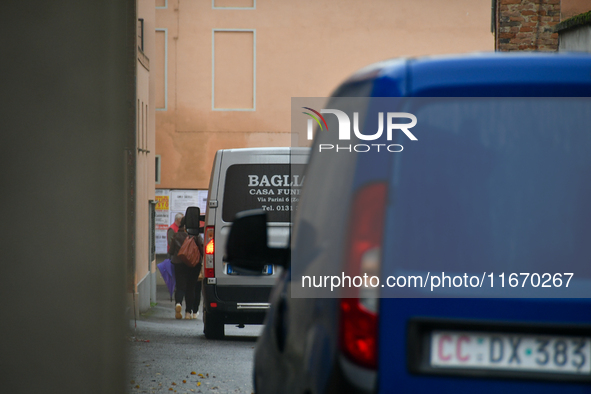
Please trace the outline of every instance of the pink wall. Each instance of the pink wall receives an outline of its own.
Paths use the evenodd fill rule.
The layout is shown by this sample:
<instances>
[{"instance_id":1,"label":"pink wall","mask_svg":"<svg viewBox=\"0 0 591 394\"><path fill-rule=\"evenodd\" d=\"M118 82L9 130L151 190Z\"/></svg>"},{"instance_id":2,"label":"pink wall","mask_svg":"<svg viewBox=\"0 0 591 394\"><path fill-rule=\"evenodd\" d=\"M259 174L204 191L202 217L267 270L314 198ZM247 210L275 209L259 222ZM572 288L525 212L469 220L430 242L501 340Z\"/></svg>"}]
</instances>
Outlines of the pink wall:
<instances>
[{"instance_id":1,"label":"pink wall","mask_svg":"<svg viewBox=\"0 0 591 394\"><path fill-rule=\"evenodd\" d=\"M591 10L591 0L561 0L561 20L567 19L575 15L586 12Z\"/></svg>"},{"instance_id":2,"label":"pink wall","mask_svg":"<svg viewBox=\"0 0 591 394\"><path fill-rule=\"evenodd\" d=\"M258 1L255 9L232 10L212 9L211 2L182 2L169 0L167 9L156 9L156 28L168 28L168 55L166 60L168 71L167 110L156 113L156 152L162 156L162 183L157 187L207 189L214 154L218 149L263 146L290 146L290 97L326 97L349 75L368 64L393 57L414 56L494 50L494 40L490 30L490 0L457 0L452 2L436 0L376 0L372 1L336 0ZM234 67L238 73L251 66L243 44L236 44L236 64L217 59L220 64L212 64L212 29L256 29L256 111L212 111L212 68L217 70L216 91L231 88L229 78L223 81L219 75ZM241 97L239 105L245 106L244 89L250 94L252 87L243 78L236 88L236 94ZM217 53L231 53L232 49L218 44ZM163 49L156 54L163 56Z\"/></svg>"}]
</instances>

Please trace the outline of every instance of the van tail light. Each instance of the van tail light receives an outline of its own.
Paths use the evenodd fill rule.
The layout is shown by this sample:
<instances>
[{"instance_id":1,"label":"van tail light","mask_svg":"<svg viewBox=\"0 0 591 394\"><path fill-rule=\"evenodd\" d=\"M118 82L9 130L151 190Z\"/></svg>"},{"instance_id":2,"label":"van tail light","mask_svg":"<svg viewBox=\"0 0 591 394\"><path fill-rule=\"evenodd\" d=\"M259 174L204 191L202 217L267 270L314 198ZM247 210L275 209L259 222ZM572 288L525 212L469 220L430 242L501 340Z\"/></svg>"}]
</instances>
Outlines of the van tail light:
<instances>
[{"instance_id":1,"label":"van tail light","mask_svg":"<svg viewBox=\"0 0 591 394\"><path fill-rule=\"evenodd\" d=\"M352 286L343 289L345 298L340 299L340 316L339 339L341 350L351 361L366 368L377 369L378 355L378 317L379 284L370 280L373 275L379 277L381 261L381 251L386 205L387 187L385 183L374 183L366 186L358 192L353 202L349 218L349 224L345 254L347 258L346 275L351 277L368 275L367 286L365 280L360 288Z\"/></svg>"},{"instance_id":2,"label":"van tail light","mask_svg":"<svg viewBox=\"0 0 591 394\"><path fill-rule=\"evenodd\" d=\"M215 277L214 258L215 247L214 238L214 226L208 226L205 230L205 248L204 246L205 255L204 278L211 278Z\"/></svg>"}]
</instances>

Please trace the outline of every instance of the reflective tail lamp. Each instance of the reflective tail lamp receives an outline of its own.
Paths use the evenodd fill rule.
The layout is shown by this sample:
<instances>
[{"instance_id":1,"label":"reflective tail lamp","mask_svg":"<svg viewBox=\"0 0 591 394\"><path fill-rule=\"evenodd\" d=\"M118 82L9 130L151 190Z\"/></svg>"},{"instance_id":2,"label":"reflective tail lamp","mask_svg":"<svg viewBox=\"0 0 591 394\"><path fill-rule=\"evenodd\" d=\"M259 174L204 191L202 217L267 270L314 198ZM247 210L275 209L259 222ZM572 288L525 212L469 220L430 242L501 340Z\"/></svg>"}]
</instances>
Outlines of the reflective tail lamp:
<instances>
[{"instance_id":1,"label":"reflective tail lamp","mask_svg":"<svg viewBox=\"0 0 591 394\"><path fill-rule=\"evenodd\" d=\"M346 269L349 276L359 275L378 276L380 271L381 259L381 252L386 204L387 185L383 183L373 183L362 188L354 198L349 218L349 224L345 255L348 259ZM352 288L344 293L347 298L342 298L340 304L339 342L341 350L348 359L361 366L372 369L377 369L378 357L378 313L379 289L370 287Z\"/></svg>"},{"instance_id":2,"label":"reflective tail lamp","mask_svg":"<svg viewBox=\"0 0 591 394\"><path fill-rule=\"evenodd\" d=\"M214 258L215 247L214 238L214 226L208 226L205 230L205 245L204 249L205 253L204 274L205 278L211 278L215 277Z\"/></svg>"}]
</instances>

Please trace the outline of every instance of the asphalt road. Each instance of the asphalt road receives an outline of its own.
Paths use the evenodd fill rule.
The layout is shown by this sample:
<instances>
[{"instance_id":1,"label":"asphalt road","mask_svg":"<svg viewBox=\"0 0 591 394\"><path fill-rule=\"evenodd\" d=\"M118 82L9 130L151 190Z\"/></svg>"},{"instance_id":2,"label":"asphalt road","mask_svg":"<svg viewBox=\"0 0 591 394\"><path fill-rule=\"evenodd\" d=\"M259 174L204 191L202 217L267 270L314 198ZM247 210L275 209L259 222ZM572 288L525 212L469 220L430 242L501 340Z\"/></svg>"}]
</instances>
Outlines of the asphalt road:
<instances>
[{"instance_id":1,"label":"asphalt road","mask_svg":"<svg viewBox=\"0 0 591 394\"><path fill-rule=\"evenodd\" d=\"M263 326L250 326L240 329L233 325L225 325L226 338L222 340L207 340L203 334L202 313L197 320L174 320L174 306L170 299L166 287L159 287L157 297L158 303L150 312L143 314L137 322L131 319L128 341L128 393L252 393L252 361L255 343Z\"/></svg>"}]
</instances>

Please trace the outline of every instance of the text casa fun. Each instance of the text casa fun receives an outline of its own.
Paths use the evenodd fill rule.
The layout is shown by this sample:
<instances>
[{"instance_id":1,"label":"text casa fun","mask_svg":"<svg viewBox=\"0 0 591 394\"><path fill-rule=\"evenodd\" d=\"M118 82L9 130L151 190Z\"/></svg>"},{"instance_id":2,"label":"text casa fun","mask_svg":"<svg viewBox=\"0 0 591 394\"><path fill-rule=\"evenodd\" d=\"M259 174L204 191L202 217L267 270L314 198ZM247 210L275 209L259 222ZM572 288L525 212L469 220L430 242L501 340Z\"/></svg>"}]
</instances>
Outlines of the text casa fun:
<instances>
[{"instance_id":1,"label":"text casa fun","mask_svg":"<svg viewBox=\"0 0 591 394\"><path fill-rule=\"evenodd\" d=\"M248 175L248 187L250 187L249 194L254 195L299 195L300 191L299 189L303 184L305 176L296 175L274 175L269 178L267 175ZM280 189L261 189L264 187L271 187L271 186L280 188ZM282 189L280 187L289 187L286 189Z\"/></svg>"}]
</instances>

